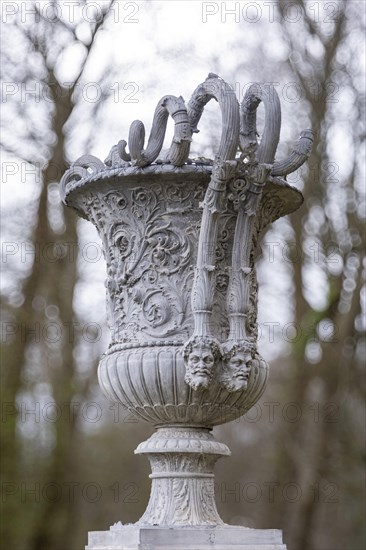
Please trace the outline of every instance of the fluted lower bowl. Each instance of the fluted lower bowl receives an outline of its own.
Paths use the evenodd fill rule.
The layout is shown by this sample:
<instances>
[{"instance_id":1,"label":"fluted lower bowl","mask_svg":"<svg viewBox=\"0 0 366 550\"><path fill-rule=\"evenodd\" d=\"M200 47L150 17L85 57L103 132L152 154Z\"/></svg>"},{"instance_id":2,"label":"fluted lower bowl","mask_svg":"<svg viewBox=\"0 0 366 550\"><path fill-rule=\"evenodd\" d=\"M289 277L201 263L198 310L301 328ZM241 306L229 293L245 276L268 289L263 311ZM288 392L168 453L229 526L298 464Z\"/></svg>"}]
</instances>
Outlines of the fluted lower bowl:
<instances>
[{"instance_id":1,"label":"fluted lower bowl","mask_svg":"<svg viewBox=\"0 0 366 550\"><path fill-rule=\"evenodd\" d=\"M264 361L252 368L247 389L230 393L214 381L207 390L193 390L184 380L185 366L180 346L171 346L142 347L117 351L104 355L100 362L98 372L100 386L107 398L119 403L139 418L157 425L188 424L195 426L214 426L234 420L242 415L256 403L264 391L268 373L268 366Z\"/></svg>"}]
</instances>

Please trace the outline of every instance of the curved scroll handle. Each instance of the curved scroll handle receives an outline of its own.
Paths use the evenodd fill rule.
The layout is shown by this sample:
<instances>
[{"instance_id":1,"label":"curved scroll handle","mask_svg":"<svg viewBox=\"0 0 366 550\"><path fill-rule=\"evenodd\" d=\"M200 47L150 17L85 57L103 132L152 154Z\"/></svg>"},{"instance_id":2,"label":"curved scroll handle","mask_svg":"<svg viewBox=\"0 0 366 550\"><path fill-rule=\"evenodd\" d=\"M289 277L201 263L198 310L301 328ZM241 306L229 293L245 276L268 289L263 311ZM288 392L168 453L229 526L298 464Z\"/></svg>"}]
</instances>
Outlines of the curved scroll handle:
<instances>
[{"instance_id":1,"label":"curved scroll handle","mask_svg":"<svg viewBox=\"0 0 366 550\"><path fill-rule=\"evenodd\" d=\"M209 73L207 79L195 89L188 104L188 115L192 133L200 132L197 127L205 106L211 99L215 99L219 103L222 115L222 130L220 144L216 156L222 160L234 159L238 148L239 118L238 102L234 90L222 79L213 73Z\"/></svg>"},{"instance_id":2,"label":"curved scroll handle","mask_svg":"<svg viewBox=\"0 0 366 550\"><path fill-rule=\"evenodd\" d=\"M279 97L274 87L260 84L254 84L248 90L241 104L241 119L240 148L245 152L253 153L253 163L248 162L248 173L241 192L233 245L232 258L232 283L228 295L228 313L235 323L230 333L237 336L239 340L246 337L245 326L240 326L240 322L246 314L249 304L249 289L246 281L253 267L251 257L255 217L262 195L262 191L270 172L279 140L281 121L281 109ZM263 101L265 109L265 122L263 134L260 144L257 143L256 112L261 101ZM237 299L236 296L242 296L242 301Z\"/></svg>"},{"instance_id":3,"label":"curved scroll handle","mask_svg":"<svg viewBox=\"0 0 366 550\"><path fill-rule=\"evenodd\" d=\"M240 147L244 155L249 157L248 170L245 180L237 180L236 187L240 189L239 202L232 253L232 263L227 298L227 309L229 320L229 333L227 341L221 345L223 359L222 368L218 376L218 380L229 392L247 389L251 367L257 362L262 360L257 353L256 344L247 333L246 323L250 305L251 282L254 263L252 255L255 215L259 205L263 188L271 170L280 136L281 114L280 102L276 91L273 86L265 86L258 83L250 87L245 96L241 105L241 120ZM265 108L265 124L262 138L259 146L257 141L256 112L261 100Z\"/></svg>"},{"instance_id":4,"label":"curved scroll handle","mask_svg":"<svg viewBox=\"0 0 366 550\"><path fill-rule=\"evenodd\" d=\"M241 104L241 116L240 147L242 151L249 154L254 148L255 156L255 160L259 163L264 163L269 164L273 163L279 140L281 123L281 107L279 98L274 86L256 83L250 86ZM263 102L265 110L265 124L261 141L258 146L257 140L256 113L260 102Z\"/></svg>"},{"instance_id":5,"label":"curved scroll handle","mask_svg":"<svg viewBox=\"0 0 366 550\"><path fill-rule=\"evenodd\" d=\"M212 175L202 203L203 212L198 245L198 251L191 299L194 324L194 333L182 349L186 364L186 373L185 380L193 389L204 388L208 387L212 379L216 365L220 357L220 346L213 334L211 317L214 300L215 276L215 261L219 213L222 209L228 181L234 176L237 168L235 157L238 146L239 132L239 106L234 92L231 87L216 75L210 73L206 81L198 86L194 92L188 104L188 114L192 132L198 131L197 126L205 105L213 98L217 100L220 106L222 114L222 129L220 145L213 166Z\"/></svg>"},{"instance_id":6,"label":"curved scroll handle","mask_svg":"<svg viewBox=\"0 0 366 550\"><path fill-rule=\"evenodd\" d=\"M310 156L314 139L314 135L313 131L308 129L301 132L299 140L292 152L287 158L282 161L275 162L271 171L271 176L285 176L297 170Z\"/></svg>"},{"instance_id":7,"label":"curved scroll handle","mask_svg":"<svg viewBox=\"0 0 366 550\"><path fill-rule=\"evenodd\" d=\"M169 114L174 120L174 137L168 155L168 159L174 166L183 166L188 158L191 139L191 129L188 118L187 110L183 98L170 95L162 98L159 102L155 110L151 131L146 149L144 151L145 131L144 124L138 120L134 121L131 125L128 138L129 154L125 150L127 143L123 140L121 141L120 154L123 160L128 161L132 161L134 165L141 167L151 164L158 156L163 145Z\"/></svg>"},{"instance_id":8,"label":"curved scroll handle","mask_svg":"<svg viewBox=\"0 0 366 550\"><path fill-rule=\"evenodd\" d=\"M59 190L62 201L65 202L66 197L67 185L71 183L75 183L80 180L91 175L92 173L96 173L106 168L105 164L101 160L96 157L92 155L83 155L71 164L70 168L65 172L60 181L60 186Z\"/></svg>"}]
</instances>

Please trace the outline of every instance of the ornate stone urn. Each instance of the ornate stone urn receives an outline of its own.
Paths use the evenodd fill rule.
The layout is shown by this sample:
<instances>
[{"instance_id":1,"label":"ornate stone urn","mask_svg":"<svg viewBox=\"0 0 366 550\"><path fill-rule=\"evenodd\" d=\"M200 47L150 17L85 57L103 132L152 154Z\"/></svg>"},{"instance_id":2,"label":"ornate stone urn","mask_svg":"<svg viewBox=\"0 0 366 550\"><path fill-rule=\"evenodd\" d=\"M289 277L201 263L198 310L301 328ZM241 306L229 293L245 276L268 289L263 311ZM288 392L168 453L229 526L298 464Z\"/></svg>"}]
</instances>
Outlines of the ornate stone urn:
<instances>
[{"instance_id":1,"label":"ornate stone urn","mask_svg":"<svg viewBox=\"0 0 366 550\"><path fill-rule=\"evenodd\" d=\"M102 240L107 267L106 290L111 343L100 361L98 372L100 385L105 395L155 427L155 433L135 450L136 454L146 454L152 466L152 486L150 500L142 518L134 525L115 524L108 532L90 532L88 549L175 549L284 548L280 531L251 529L225 525L217 513L214 496L214 465L219 458L231 454L226 445L216 441L211 431L213 427L240 417L256 403L264 391L269 367L257 350L257 284L254 266L259 235L266 225L298 208L303 200L300 192L288 185L284 177L305 162L311 151L312 131L304 131L291 155L282 161L275 160L281 124L280 103L273 86L251 85L240 106L232 88L214 73L197 87L187 105L182 97L166 96L160 100L156 109L148 142L144 150L144 125L139 121L132 122L127 143L123 140L112 148L105 162L89 155L79 158L63 176L60 187L63 201L95 225ZM214 160L189 158L190 145L206 103L213 98L219 102L222 116L221 141ZM174 119L174 135L171 146L164 158L159 159L169 115ZM265 126L259 143L256 128L256 110L261 101L265 109Z\"/></svg>"}]
</instances>

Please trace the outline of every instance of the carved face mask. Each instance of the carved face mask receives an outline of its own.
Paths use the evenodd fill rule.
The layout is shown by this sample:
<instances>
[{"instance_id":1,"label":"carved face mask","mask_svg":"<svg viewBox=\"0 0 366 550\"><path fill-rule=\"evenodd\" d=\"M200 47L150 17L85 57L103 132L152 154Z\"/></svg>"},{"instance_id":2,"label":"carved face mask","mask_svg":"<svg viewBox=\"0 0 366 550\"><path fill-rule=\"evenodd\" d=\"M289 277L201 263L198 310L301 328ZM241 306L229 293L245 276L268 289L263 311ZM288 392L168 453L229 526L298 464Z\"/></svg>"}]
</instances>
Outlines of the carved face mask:
<instances>
[{"instance_id":1,"label":"carved face mask","mask_svg":"<svg viewBox=\"0 0 366 550\"><path fill-rule=\"evenodd\" d=\"M250 353L240 350L238 350L234 355L230 356L227 360L223 362L220 378L220 382L229 392L247 389L252 365L252 358Z\"/></svg>"},{"instance_id":2,"label":"carved face mask","mask_svg":"<svg viewBox=\"0 0 366 550\"><path fill-rule=\"evenodd\" d=\"M215 361L210 346L206 344L195 344L192 348L187 360L185 381L194 389L203 388L207 388L212 380Z\"/></svg>"}]
</instances>

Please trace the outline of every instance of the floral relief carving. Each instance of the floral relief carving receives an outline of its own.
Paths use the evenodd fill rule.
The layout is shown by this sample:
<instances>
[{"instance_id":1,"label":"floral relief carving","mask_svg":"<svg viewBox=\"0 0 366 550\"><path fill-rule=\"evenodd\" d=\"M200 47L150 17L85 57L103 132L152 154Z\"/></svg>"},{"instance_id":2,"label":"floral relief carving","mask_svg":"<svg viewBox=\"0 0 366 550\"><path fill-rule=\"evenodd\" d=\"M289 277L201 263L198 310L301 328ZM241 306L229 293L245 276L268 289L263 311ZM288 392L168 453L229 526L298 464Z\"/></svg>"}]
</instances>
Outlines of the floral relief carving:
<instances>
[{"instance_id":1,"label":"floral relief carving","mask_svg":"<svg viewBox=\"0 0 366 550\"><path fill-rule=\"evenodd\" d=\"M107 266L107 277L106 282L109 326L112 332L112 343L141 340L147 336L160 339L167 336L176 335L183 339L187 337L190 323L187 311L189 307L190 289L187 279L191 278L190 266L192 261L192 250L199 226L185 230L176 225L176 218L181 216L181 226L184 224L183 214L192 210L193 196L198 191L193 185L187 186L171 184L165 188L157 183L149 189L142 187L134 187L124 191L111 191L103 195L91 193L83 198L82 205L90 220L95 224L104 243ZM176 206L172 209L171 200Z\"/></svg>"}]
</instances>

